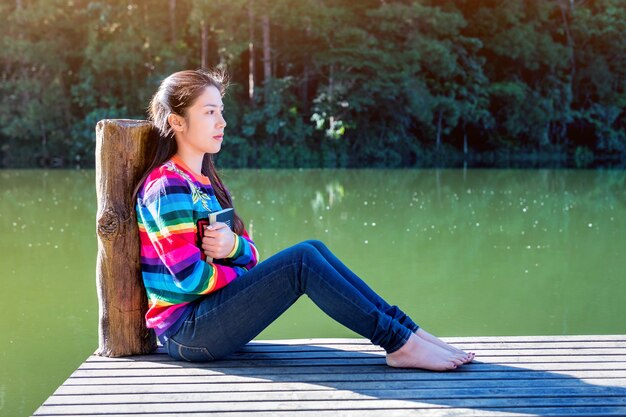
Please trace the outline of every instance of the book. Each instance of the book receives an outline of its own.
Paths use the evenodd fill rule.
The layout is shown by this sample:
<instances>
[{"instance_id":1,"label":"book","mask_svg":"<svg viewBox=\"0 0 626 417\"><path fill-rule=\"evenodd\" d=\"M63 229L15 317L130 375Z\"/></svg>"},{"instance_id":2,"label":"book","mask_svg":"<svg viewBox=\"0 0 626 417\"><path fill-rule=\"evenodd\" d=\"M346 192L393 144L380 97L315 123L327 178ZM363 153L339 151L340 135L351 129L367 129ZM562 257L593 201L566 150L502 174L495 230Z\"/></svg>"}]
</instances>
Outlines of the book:
<instances>
[{"instance_id":1,"label":"book","mask_svg":"<svg viewBox=\"0 0 626 417\"><path fill-rule=\"evenodd\" d=\"M225 223L232 231L234 219L234 212L233 208L227 208L222 210L210 213L207 218L199 219L196 224L197 240L197 245L200 249L202 244L202 239L204 235L204 230L206 226L219 222ZM211 257L207 257L201 249L201 258L207 262L213 262L213 259Z\"/></svg>"}]
</instances>

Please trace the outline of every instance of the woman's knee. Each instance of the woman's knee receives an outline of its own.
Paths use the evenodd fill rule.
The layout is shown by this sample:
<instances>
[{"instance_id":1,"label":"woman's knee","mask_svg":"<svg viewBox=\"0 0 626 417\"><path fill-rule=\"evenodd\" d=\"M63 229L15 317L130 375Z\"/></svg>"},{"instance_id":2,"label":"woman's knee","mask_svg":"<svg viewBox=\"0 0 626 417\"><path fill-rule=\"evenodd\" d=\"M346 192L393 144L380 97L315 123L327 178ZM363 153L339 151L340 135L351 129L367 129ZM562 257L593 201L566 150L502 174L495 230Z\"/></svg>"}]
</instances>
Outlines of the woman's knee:
<instances>
[{"instance_id":1,"label":"woman's knee","mask_svg":"<svg viewBox=\"0 0 626 417\"><path fill-rule=\"evenodd\" d=\"M292 247L296 256L298 257L300 261L309 265L313 265L318 263L323 257L320 251L316 245L316 242L322 243L314 240L307 240L297 244Z\"/></svg>"},{"instance_id":2,"label":"woman's knee","mask_svg":"<svg viewBox=\"0 0 626 417\"><path fill-rule=\"evenodd\" d=\"M307 240L294 245L294 250L295 248L297 252L301 254L310 254L317 253L317 249L312 242L315 242L312 240Z\"/></svg>"},{"instance_id":3,"label":"woman's knee","mask_svg":"<svg viewBox=\"0 0 626 417\"><path fill-rule=\"evenodd\" d=\"M324 243L322 241L313 239L310 239L303 242L301 243L309 245L313 247L318 250L326 249L326 247Z\"/></svg>"}]
</instances>

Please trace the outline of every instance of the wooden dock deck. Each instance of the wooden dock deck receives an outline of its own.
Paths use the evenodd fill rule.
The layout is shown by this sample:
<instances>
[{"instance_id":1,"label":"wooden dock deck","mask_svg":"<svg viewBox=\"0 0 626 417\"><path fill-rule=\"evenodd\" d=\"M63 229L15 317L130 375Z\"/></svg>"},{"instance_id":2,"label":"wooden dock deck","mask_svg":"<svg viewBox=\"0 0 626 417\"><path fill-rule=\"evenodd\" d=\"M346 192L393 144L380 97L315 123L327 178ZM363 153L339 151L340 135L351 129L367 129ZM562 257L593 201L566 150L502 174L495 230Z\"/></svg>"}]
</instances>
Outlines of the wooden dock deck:
<instances>
[{"instance_id":1,"label":"wooden dock deck","mask_svg":"<svg viewBox=\"0 0 626 417\"><path fill-rule=\"evenodd\" d=\"M391 368L385 365L384 351L363 339L307 339L253 342L226 360L196 364L174 361L161 351L151 355L112 359L90 356L36 412L34 416L127 416L148 415L171 416L192 415L264 417L287 416L291 417L494 416L556 415L561 416L626 416L626 335L595 336L549 336L445 338L449 343L478 353L475 362L446 373Z\"/></svg>"}]
</instances>

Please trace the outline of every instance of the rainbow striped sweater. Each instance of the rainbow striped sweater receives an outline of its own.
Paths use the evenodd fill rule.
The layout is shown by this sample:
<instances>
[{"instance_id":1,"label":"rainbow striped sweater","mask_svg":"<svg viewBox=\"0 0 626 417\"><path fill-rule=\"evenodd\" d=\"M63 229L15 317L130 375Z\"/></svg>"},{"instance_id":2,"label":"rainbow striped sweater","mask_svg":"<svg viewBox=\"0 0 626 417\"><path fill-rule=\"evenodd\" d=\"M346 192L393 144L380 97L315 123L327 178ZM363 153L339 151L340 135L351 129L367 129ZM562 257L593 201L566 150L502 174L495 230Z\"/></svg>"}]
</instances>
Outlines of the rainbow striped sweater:
<instances>
[{"instance_id":1,"label":"rainbow striped sweater","mask_svg":"<svg viewBox=\"0 0 626 417\"><path fill-rule=\"evenodd\" d=\"M246 231L237 237L235 246L227 258L208 263L201 259L201 250L196 244L196 225L198 220L208 217L209 212L222 210L208 178L196 174L175 156L151 172L138 193L136 208L141 246L141 267L143 280L149 300L149 308L146 314L146 325L160 335L177 322L194 301L225 286L255 266L258 261L258 252Z\"/></svg>"}]
</instances>

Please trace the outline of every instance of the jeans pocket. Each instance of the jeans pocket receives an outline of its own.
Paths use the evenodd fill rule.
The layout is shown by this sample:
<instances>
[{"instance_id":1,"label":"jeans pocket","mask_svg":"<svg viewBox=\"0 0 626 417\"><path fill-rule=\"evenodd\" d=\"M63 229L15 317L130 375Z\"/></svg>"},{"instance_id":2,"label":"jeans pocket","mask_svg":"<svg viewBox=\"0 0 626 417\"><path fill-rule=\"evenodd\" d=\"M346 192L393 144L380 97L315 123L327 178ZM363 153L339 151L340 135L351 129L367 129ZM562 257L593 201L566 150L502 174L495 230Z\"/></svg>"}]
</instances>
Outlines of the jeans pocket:
<instances>
[{"instance_id":1,"label":"jeans pocket","mask_svg":"<svg viewBox=\"0 0 626 417\"><path fill-rule=\"evenodd\" d=\"M191 362L202 362L213 361L214 359L213 355L204 347L197 347L187 346L180 343L171 338L168 338L166 350L167 348L168 355L177 360L183 360Z\"/></svg>"}]
</instances>

